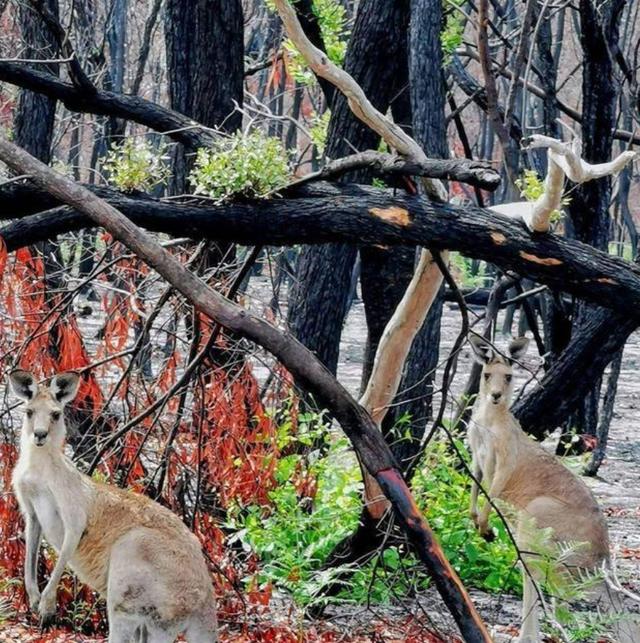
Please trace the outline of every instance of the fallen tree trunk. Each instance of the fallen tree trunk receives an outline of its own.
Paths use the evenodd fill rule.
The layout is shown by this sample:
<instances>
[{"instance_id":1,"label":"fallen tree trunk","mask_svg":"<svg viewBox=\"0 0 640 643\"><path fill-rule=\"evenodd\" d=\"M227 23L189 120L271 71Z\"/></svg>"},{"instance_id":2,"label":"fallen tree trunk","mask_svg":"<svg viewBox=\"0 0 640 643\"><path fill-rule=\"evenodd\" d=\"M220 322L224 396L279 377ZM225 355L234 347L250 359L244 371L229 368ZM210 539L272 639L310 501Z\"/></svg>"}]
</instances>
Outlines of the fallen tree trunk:
<instances>
[{"instance_id":1,"label":"fallen tree trunk","mask_svg":"<svg viewBox=\"0 0 640 643\"><path fill-rule=\"evenodd\" d=\"M462 584L418 509L390 451L375 423L310 351L288 334L280 331L264 320L253 316L205 284L166 251L149 235L135 225L112 206L81 186L38 161L23 150L0 137L0 157L13 171L30 175L38 185L85 214L93 222L102 226L152 267L202 312L232 332L256 342L272 353L336 418L352 442L360 460L374 477L391 503L401 525L415 547L418 555L427 567L438 590L457 623L465 640L471 643L492 641Z\"/></svg>"},{"instance_id":2,"label":"fallen tree trunk","mask_svg":"<svg viewBox=\"0 0 640 643\"><path fill-rule=\"evenodd\" d=\"M521 222L478 207L463 207L433 203L424 197L396 194L383 190L358 186L332 186L319 184L302 188L294 198L216 206L182 205L110 192L109 202L138 225L152 231L251 245L259 244L274 245L313 244L341 241L361 245L415 245L459 251L468 256L488 261L505 270L512 270L557 290L567 292L599 305L614 309L626 317L640 321L640 268L632 263L597 250L585 244L550 234L530 234ZM71 208L63 207L9 223L1 230L9 251L70 231L96 225L90 218ZM0 215L8 219L17 210L2 195L4 190L0 187Z\"/></svg>"}]
</instances>

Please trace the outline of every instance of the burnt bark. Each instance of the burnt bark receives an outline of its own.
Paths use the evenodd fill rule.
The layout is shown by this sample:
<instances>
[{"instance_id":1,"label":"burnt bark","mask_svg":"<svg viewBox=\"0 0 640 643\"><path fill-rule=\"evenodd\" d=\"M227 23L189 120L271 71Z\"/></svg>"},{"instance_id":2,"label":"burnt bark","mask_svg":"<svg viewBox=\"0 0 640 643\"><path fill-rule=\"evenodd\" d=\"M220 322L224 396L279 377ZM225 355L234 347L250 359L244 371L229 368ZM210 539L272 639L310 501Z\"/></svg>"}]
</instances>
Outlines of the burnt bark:
<instances>
[{"instance_id":1,"label":"burnt bark","mask_svg":"<svg viewBox=\"0 0 640 643\"><path fill-rule=\"evenodd\" d=\"M576 241L550 234L531 234L522 222L483 208L434 203L421 196L412 196L372 187L319 185L301 187L295 197L214 206L168 203L145 196L126 196L111 190L93 188L139 225L150 230L180 236L238 243L244 245L287 245L341 242L357 245L417 245L439 249L457 250L467 256L491 262L504 270L512 270L533 280L615 310L632 320L640 320L640 266ZM24 217L30 207L55 206L59 203L30 186L0 186L0 217L24 216L4 226L1 233L10 251L68 231L91 227L91 221L77 211L64 207ZM407 212L407 225L384 219L386 213Z\"/></svg>"},{"instance_id":2,"label":"burnt bark","mask_svg":"<svg viewBox=\"0 0 640 643\"><path fill-rule=\"evenodd\" d=\"M312 350L331 372L336 373L342 327L350 305L351 277L356 257L356 249L352 246L337 244L319 248L307 247L302 249L297 264L297 280L290 297L288 325L294 335L304 344ZM384 113L397 92L398 60L403 61L401 53L406 45L403 39L408 21L408 6L406 0L395 2L388 0L363 0L360 5L346 55L345 68L356 80L374 106ZM336 159L356 151L376 149L380 137L353 115L343 94L336 94L333 102L326 154L328 158ZM366 171L346 175L343 180L365 181Z\"/></svg>"},{"instance_id":3,"label":"burnt bark","mask_svg":"<svg viewBox=\"0 0 640 643\"><path fill-rule=\"evenodd\" d=\"M583 106L582 136L583 140L582 157L593 164L611 159L618 98L617 84L610 80L615 77L616 65L611 56L612 43L617 43L620 17L625 1L621 0L609 3L599 11L587 0L582 0L580 4L580 39L583 56L583 80L582 84ZM569 211L574 235L579 240L603 251L608 251L610 223L609 207L611 202L611 177L605 177L581 185L573 191ZM596 377L570 422L569 433L575 428L580 433L596 435L598 424L601 377ZM594 312L593 305L578 301L573 312L572 324L574 333L587 323Z\"/></svg>"},{"instance_id":4,"label":"burnt bark","mask_svg":"<svg viewBox=\"0 0 640 643\"><path fill-rule=\"evenodd\" d=\"M51 161L52 144L56 106L56 99L22 88L19 93L18 102L14 120L14 133L16 143L37 158L47 164ZM33 6L26 3L18 3L18 18L22 40L27 45L23 51L23 58L48 59L56 58L58 53L57 38ZM58 64L52 63L36 66L52 76L58 76ZM58 16L58 0L44 0L43 5L54 15Z\"/></svg>"},{"instance_id":5,"label":"burnt bark","mask_svg":"<svg viewBox=\"0 0 640 643\"><path fill-rule=\"evenodd\" d=\"M170 105L172 109L206 126L226 132L234 132L241 124L241 114L235 110L234 102L242 106L244 69L243 14L240 0L222 0L213 4L204 0L167 0L165 8L165 37ZM170 191L173 195L184 193L190 164L183 146L177 146L173 152L173 170Z\"/></svg>"}]
</instances>

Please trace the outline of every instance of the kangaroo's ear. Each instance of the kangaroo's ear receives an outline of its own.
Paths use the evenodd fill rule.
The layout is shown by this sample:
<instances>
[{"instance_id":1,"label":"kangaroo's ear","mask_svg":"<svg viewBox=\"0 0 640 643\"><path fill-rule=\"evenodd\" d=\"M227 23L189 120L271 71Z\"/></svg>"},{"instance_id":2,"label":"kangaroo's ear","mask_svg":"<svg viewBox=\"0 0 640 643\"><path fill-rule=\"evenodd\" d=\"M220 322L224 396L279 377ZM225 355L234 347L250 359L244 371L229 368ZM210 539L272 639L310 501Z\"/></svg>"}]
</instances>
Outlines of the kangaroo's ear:
<instances>
[{"instance_id":1,"label":"kangaroo's ear","mask_svg":"<svg viewBox=\"0 0 640 643\"><path fill-rule=\"evenodd\" d=\"M77 393L80 382L80 375L74 371L55 375L49 386L51 393L57 401L64 405L73 400Z\"/></svg>"},{"instance_id":2,"label":"kangaroo's ear","mask_svg":"<svg viewBox=\"0 0 640 643\"><path fill-rule=\"evenodd\" d=\"M37 393L38 389L38 384L36 379L30 372L23 370L16 370L10 373L9 378L10 388L16 397L26 401L29 401L33 399Z\"/></svg>"},{"instance_id":3,"label":"kangaroo's ear","mask_svg":"<svg viewBox=\"0 0 640 643\"><path fill-rule=\"evenodd\" d=\"M469 334L469 341L475 356L476 361L484 365L489 363L494 358L494 351L490 343L484 338L474 334Z\"/></svg>"},{"instance_id":4,"label":"kangaroo's ear","mask_svg":"<svg viewBox=\"0 0 640 643\"><path fill-rule=\"evenodd\" d=\"M519 338L514 339L509 343L508 350L510 356L512 360L519 361L523 357L527 350L530 342L529 338L524 336Z\"/></svg>"}]
</instances>

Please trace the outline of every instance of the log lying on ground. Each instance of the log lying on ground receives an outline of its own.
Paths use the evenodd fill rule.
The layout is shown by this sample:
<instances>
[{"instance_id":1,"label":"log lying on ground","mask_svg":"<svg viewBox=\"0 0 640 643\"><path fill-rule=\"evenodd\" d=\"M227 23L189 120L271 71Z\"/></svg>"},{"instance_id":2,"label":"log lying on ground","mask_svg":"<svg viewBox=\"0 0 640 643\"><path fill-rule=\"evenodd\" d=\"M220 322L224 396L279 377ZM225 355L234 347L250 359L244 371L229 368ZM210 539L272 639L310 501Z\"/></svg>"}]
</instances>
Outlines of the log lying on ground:
<instances>
[{"instance_id":1,"label":"log lying on ground","mask_svg":"<svg viewBox=\"0 0 640 643\"><path fill-rule=\"evenodd\" d=\"M414 545L418 555L427 567L438 590L457 623L465 640L471 643L492 641L463 586L419 511L386 443L370 416L355 401L311 352L291 336L280 331L264 320L251 315L200 280L159 245L150 235L139 228L112 206L78 184L53 170L0 136L0 157L13 171L31 176L38 185L83 213L97 224L102 226L159 273L197 308L213 320L242 337L252 340L271 352L335 417L351 440L360 459L378 482L391 502L400 524Z\"/></svg>"},{"instance_id":2,"label":"log lying on ground","mask_svg":"<svg viewBox=\"0 0 640 643\"><path fill-rule=\"evenodd\" d=\"M620 258L608 255L585 244L553 235L529 233L523 223L481 208L432 203L427 198L392 193L388 191L358 186L335 186L318 184L302 188L295 198L212 206L184 205L111 193L109 201L135 223L149 230L180 236L234 242L247 245L284 245L346 242L361 245L415 245L460 251L467 256L488 261L505 270L511 270L560 291L564 291L617 311L629 318L640 320L640 268ZM1 231L10 251L69 231L94 226L94 221L70 208L63 207L9 223ZM13 208L3 197L0 187L0 216L8 219Z\"/></svg>"}]
</instances>

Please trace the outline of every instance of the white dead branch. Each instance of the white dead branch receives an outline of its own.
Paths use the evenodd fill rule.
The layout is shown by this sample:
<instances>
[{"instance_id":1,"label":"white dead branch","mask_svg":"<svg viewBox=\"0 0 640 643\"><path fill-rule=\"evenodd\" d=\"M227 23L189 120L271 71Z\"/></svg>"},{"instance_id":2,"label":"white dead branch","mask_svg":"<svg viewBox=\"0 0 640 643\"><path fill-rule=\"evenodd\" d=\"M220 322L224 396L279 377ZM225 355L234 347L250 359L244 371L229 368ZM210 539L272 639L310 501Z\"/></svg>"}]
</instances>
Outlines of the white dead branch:
<instances>
[{"instance_id":1,"label":"white dead branch","mask_svg":"<svg viewBox=\"0 0 640 643\"><path fill-rule=\"evenodd\" d=\"M490 209L505 215L522 219L530 230L536 232L545 232L549 231L551 214L555 211L561 209L565 177L578 184L618 173L630 162L638 156L634 151L625 151L610 162L595 164L588 163L579 156L580 142L577 138L570 144L542 135L533 135L526 140L527 149L547 148L548 168L544 183L544 192L535 202L516 202L494 206Z\"/></svg>"}]
</instances>

